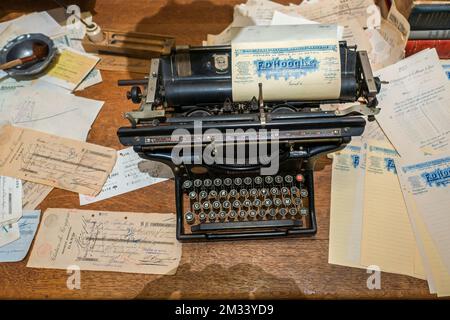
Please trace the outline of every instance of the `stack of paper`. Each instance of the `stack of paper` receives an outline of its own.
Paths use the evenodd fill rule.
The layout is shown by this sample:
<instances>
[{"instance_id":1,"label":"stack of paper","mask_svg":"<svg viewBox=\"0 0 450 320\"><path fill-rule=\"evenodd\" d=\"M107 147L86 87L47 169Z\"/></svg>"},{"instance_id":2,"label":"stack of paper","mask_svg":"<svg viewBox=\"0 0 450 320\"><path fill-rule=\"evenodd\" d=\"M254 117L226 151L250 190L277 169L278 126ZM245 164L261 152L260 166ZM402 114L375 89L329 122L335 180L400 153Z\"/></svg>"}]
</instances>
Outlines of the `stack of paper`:
<instances>
[{"instance_id":1,"label":"stack of paper","mask_svg":"<svg viewBox=\"0 0 450 320\"><path fill-rule=\"evenodd\" d=\"M380 70L375 74L388 83L384 85L378 97L381 109L376 122L370 123L361 140L355 140L343 150L334 154L332 180L329 263L364 268L370 265L378 265L382 271L402 274L428 280L430 292L442 296L450 296L450 219L448 213L450 202L450 85L434 49L424 51Z\"/></svg>"}]
</instances>

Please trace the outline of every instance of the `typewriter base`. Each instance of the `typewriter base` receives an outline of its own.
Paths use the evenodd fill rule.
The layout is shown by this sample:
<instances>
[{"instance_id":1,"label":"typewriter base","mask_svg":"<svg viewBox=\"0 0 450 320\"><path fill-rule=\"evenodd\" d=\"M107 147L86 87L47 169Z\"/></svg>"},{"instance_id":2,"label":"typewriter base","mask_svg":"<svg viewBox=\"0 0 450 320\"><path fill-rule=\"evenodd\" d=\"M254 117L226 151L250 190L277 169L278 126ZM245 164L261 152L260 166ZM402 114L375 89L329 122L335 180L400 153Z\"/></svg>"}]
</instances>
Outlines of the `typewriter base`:
<instances>
[{"instance_id":1,"label":"typewriter base","mask_svg":"<svg viewBox=\"0 0 450 320\"><path fill-rule=\"evenodd\" d=\"M217 223L208 223L200 226L198 225L188 228L194 229L191 233L187 232L187 227L184 220L184 211L182 181L182 176L175 176L176 209L177 213L177 222L176 235L178 240L183 241L203 241L243 239L262 239L283 237L304 236L309 236L313 235L317 232L317 228L314 205L314 193L313 170L307 169L302 169L301 172L305 179L305 186L309 193L309 202L308 227L304 227L302 219L288 219L256 221Z\"/></svg>"}]
</instances>

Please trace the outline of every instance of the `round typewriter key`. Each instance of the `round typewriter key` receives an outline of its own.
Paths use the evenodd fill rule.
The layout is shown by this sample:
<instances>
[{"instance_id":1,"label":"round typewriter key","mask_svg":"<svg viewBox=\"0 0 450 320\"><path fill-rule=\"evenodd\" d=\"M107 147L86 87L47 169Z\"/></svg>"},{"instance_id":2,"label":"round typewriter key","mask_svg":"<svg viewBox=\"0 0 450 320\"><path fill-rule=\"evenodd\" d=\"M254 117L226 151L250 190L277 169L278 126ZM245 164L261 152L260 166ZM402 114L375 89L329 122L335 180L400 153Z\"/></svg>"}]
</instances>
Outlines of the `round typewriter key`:
<instances>
[{"instance_id":1,"label":"round typewriter key","mask_svg":"<svg viewBox=\"0 0 450 320\"><path fill-rule=\"evenodd\" d=\"M215 221L216 217L216 213L214 211L210 211L208 215L209 220L211 221Z\"/></svg>"},{"instance_id":2,"label":"round typewriter key","mask_svg":"<svg viewBox=\"0 0 450 320\"><path fill-rule=\"evenodd\" d=\"M238 186L240 186L242 183L242 179L238 177L234 179L234 184Z\"/></svg>"},{"instance_id":3,"label":"round typewriter key","mask_svg":"<svg viewBox=\"0 0 450 320\"><path fill-rule=\"evenodd\" d=\"M299 190L297 187L293 186L290 190L292 195L296 195Z\"/></svg>"},{"instance_id":4,"label":"round typewriter key","mask_svg":"<svg viewBox=\"0 0 450 320\"><path fill-rule=\"evenodd\" d=\"M262 188L261 190L260 188L260 194L263 196L267 196L268 194L268 190L266 188Z\"/></svg>"},{"instance_id":5,"label":"round typewriter key","mask_svg":"<svg viewBox=\"0 0 450 320\"><path fill-rule=\"evenodd\" d=\"M196 187L200 187L202 185L202 181L200 179L196 179L195 181L194 179L194 186Z\"/></svg>"},{"instance_id":6,"label":"round typewriter key","mask_svg":"<svg viewBox=\"0 0 450 320\"><path fill-rule=\"evenodd\" d=\"M251 210L248 212L249 218L253 218L252 219L256 217L257 213L255 210Z\"/></svg>"},{"instance_id":7,"label":"round typewriter key","mask_svg":"<svg viewBox=\"0 0 450 320\"><path fill-rule=\"evenodd\" d=\"M308 209L304 207L300 209L300 215L305 216L308 214Z\"/></svg>"},{"instance_id":8,"label":"round typewriter key","mask_svg":"<svg viewBox=\"0 0 450 320\"><path fill-rule=\"evenodd\" d=\"M286 206L290 206L292 202L293 201L289 198L284 198L283 200L283 204Z\"/></svg>"},{"instance_id":9,"label":"round typewriter key","mask_svg":"<svg viewBox=\"0 0 450 320\"><path fill-rule=\"evenodd\" d=\"M183 189L185 189L186 190L191 188L193 184L194 183L190 180L185 180L187 181L184 181L183 185Z\"/></svg>"},{"instance_id":10,"label":"round typewriter key","mask_svg":"<svg viewBox=\"0 0 450 320\"><path fill-rule=\"evenodd\" d=\"M209 210L211 207L211 205L209 201L205 201L207 202L203 202L203 209L205 210Z\"/></svg>"},{"instance_id":11,"label":"round typewriter key","mask_svg":"<svg viewBox=\"0 0 450 320\"><path fill-rule=\"evenodd\" d=\"M223 181L224 185L227 186L231 186L232 184L232 179L230 178L225 178Z\"/></svg>"},{"instance_id":12,"label":"round typewriter key","mask_svg":"<svg viewBox=\"0 0 450 320\"><path fill-rule=\"evenodd\" d=\"M203 190L199 192L199 195L200 199L204 199L207 198L208 194L207 191Z\"/></svg>"},{"instance_id":13,"label":"round typewriter key","mask_svg":"<svg viewBox=\"0 0 450 320\"><path fill-rule=\"evenodd\" d=\"M251 207L252 203L249 199L247 199L243 201L243 206L248 208Z\"/></svg>"},{"instance_id":14,"label":"round typewriter key","mask_svg":"<svg viewBox=\"0 0 450 320\"><path fill-rule=\"evenodd\" d=\"M237 190L235 189L231 189L229 193L230 197L234 197L233 198L237 196L238 194Z\"/></svg>"},{"instance_id":15,"label":"round typewriter key","mask_svg":"<svg viewBox=\"0 0 450 320\"><path fill-rule=\"evenodd\" d=\"M223 220L221 221L225 220L225 219L227 215L228 214L224 211L220 211L218 215L220 220Z\"/></svg>"},{"instance_id":16,"label":"round typewriter key","mask_svg":"<svg viewBox=\"0 0 450 320\"><path fill-rule=\"evenodd\" d=\"M242 197L246 197L248 194L248 190L246 189L242 189L240 190L240 194Z\"/></svg>"},{"instance_id":17,"label":"round typewriter key","mask_svg":"<svg viewBox=\"0 0 450 320\"><path fill-rule=\"evenodd\" d=\"M191 191L189 194L189 198L191 199L195 199L197 197L197 193L195 191Z\"/></svg>"},{"instance_id":18,"label":"round typewriter key","mask_svg":"<svg viewBox=\"0 0 450 320\"><path fill-rule=\"evenodd\" d=\"M270 189L270 193L273 195L278 195L279 193L279 189L275 187L274 187Z\"/></svg>"},{"instance_id":19,"label":"round typewriter key","mask_svg":"<svg viewBox=\"0 0 450 320\"><path fill-rule=\"evenodd\" d=\"M273 217L271 218L275 217L277 212L276 213L276 209L273 209L273 208L269 210L269 213L270 217Z\"/></svg>"},{"instance_id":20,"label":"round typewriter key","mask_svg":"<svg viewBox=\"0 0 450 320\"><path fill-rule=\"evenodd\" d=\"M266 207L270 207L272 204L272 200L270 199L265 199L263 203L264 206Z\"/></svg>"},{"instance_id":21,"label":"round typewriter key","mask_svg":"<svg viewBox=\"0 0 450 320\"><path fill-rule=\"evenodd\" d=\"M250 196L255 197L258 195L258 190L254 188L253 188L248 192L250 192Z\"/></svg>"},{"instance_id":22,"label":"round typewriter key","mask_svg":"<svg viewBox=\"0 0 450 320\"><path fill-rule=\"evenodd\" d=\"M295 199L294 197L294 204L298 206L302 204L302 199L300 197L296 197Z\"/></svg>"},{"instance_id":23,"label":"round typewriter key","mask_svg":"<svg viewBox=\"0 0 450 320\"><path fill-rule=\"evenodd\" d=\"M259 199L255 199L253 202L253 206L257 208L259 208L261 205L261 200Z\"/></svg>"},{"instance_id":24,"label":"round typewriter key","mask_svg":"<svg viewBox=\"0 0 450 320\"><path fill-rule=\"evenodd\" d=\"M265 183L269 184L273 183L273 177L271 176L266 176L265 179Z\"/></svg>"},{"instance_id":25,"label":"round typewriter key","mask_svg":"<svg viewBox=\"0 0 450 320\"><path fill-rule=\"evenodd\" d=\"M308 196L308 192L307 189L301 189L300 193L301 197L307 197Z\"/></svg>"},{"instance_id":26,"label":"round typewriter key","mask_svg":"<svg viewBox=\"0 0 450 320\"><path fill-rule=\"evenodd\" d=\"M237 212L235 210L231 210L228 215L229 219L230 220L234 220L237 216Z\"/></svg>"},{"instance_id":27,"label":"round typewriter key","mask_svg":"<svg viewBox=\"0 0 450 320\"><path fill-rule=\"evenodd\" d=\"M216 198L217 196L217 191L213 190L212 189L209 193L209 196L212 198Z\"/></svg>"},{"instance_id":28,"label":"round typewriter key","mask_svg":"<svg viewBox=\"0 0 450 320\"><path fill-rule=\"evenodd\" d=\"M255 184L259 184L258 185L262 183L263 179L260 177L258 176L254 178L254 179Z\"/></svg>"},{"instance_id":29,"label":"round typewriter key","mask_svg":"<svg viewBox=\"0 0 450 320\"><path fill-rule=\"evenodd\" d=\"M283 177L279 175L277 175L274 180L275 180L276 183L281 184L283 181Z\"/></svg>"},{"instance_id":30,"label":"round typewriter key","mask_svg":"<svg viewBox=\"0 0 450 320\"><path fill-rule=\"evenodd\" d=\"M262 209L261 208L258 212L258 217L260 218L264 218L264 217L266 214L266 210Z\"/></svg>"},{"instance_id":31,"label":"round typewriter key","mask_svg":"<svg viewBox=\"0 0 450 320\"><path fill-rule=\"evenodd\" d=\"M225 209L227 209L231 208L231 204L230 201L225 201L222 203L222 207Z\"/></svg>"},{"instance_id":32,"label":"round typewriter key","mask_svg":"<svg viewBox=\"0 0 450 320\"><path fill-rule=\"evenodd\" d=\"M280 208L282 209L279 209L279 214L284 217L285 215L286 217L287 211L285 208Z\"/></svg>"},{"instance_id":33,"label":"round typewriter key","mask_svg":"<svg viewBox=\"0 0 450 320\"><path fill-rule=\"evenodd\" d=\"M252 179L249 177L245 177L243 181L245 185L251 185L252 183Z\"/></svg>"},{"instance_id":34,"label":"round typewriter key","mask_svg":"<svg viewBox=\"0 0 450 320\"><path fill-rule=\"evenodd\" d=\"M304 176L301 174L297 174L296 177L296 181L300 183L303 183L304 181Z\"/></svg>"},{"instance_id":35,"label":"round typewriter key","mask_svg":"<svg viewBox=\"0 0 450 320\"><path fill-rule=\"evenodd\" d=\"M282 187L281 190L281 194L286 195L290 194L289 193L289 188L285 187Z\"/></svg>"},{"instance_id":36,"label":"round typewriter key","mask_svg":"<svg viewBox=\"0 0 450 320\"><path fill-rule=\"evenodd\" d=\"M282 200L278 198L275 198L273 202L276 207L277 207L281 206L282 202Z\"/></svg>"},{"instance_id":37,"label":"round typewriter key","mask_svg":"<svg viewBox=\"0 0 450 320\"><path fill-rule=\"evenodd\" d=\"M240 210L238 216L239 214L239 218L244 219L245 219L245 218L247 215L247 211L243 210Z\"/></svg>"},{"instance_id":38,"label":"round typewriter key","mask_svg":"<svg viewBox=\"0 0 450 320\"><path fill-rule=\"evenodd\" d=\"M293 181L293 177L290 175L286 175L285 178L284 177L286 183L292 183Z\"/></svg>"},{"instance_id":39,"label":"round typewriter key","mask_svg":"<svg viewBox=\"0 0 450 320\"><path fill-rule=\"evenodd\" d=\"M212 180L210 179L205 179L203 183L204 186L206 187L210 187L212 184Z\"/></svg>"},{"instance_id":40,"label":"round typewriter key","mask_svg":"<svg viewBox=\"0 0 450 320\"><path fill-rule=\"evenodd\" d=\"M200 222L204 222L205 221L207 216L206 215L204 212L202 212L199 214L199 218Z\"/></svg>"},{"instance_id":41,"label":"round typewriter key","mask_svg":"<svg viewBox=\"0 0 450 320\"><path fill-rule=\"evenodd\" d=\"M239 209L241 205L241 202L239 200L235 200L233 203L233 208Z\"/></svg>"},{"instance_id":42,"label":"round typewriter key","mask_svg":"<svg viewBox=\"0 0 450 320\"><path fill-rule=\"evenodd\" d=\"M185 215L185 219L188 224L192 224L195 220L195 217L193 213L191 212L186 212Z\"/></svg>"},{"instance_id":43,"label":"round typewriter key","mask_svg":"<svg viewBox=\"0 0 450 320\"><path fill-rule=\"evenodd\" d=\"M226 190L220 190L219 195L220 198L226 198L228 194Z\"/></svg>"},{"instance_id":44,"label":"round typewriter key","mask_svg":"<svg viewBox=\"0 0 450 320\"><path fill-rule=\"evenodd\" d=\"M218 178L215 178L213 184L214 182L214 185L218 187L222 185L222 179Z\"/></svg>"},{"instance_id":45,"label":"round typewriter key","mask_svg":"<svg viewBox=\"0 0 450 320\"><path fill-rule=\"evenodd\" d=\"M297 209L295 208L291 208L289 209L289 213L291 216L295 216L297 213Z\"/></svg>"},{"instance_id":46,"label":"round typewriter key","mask_svg":"<svg viewBox=\"0 0 450 320\"><path fill-rule=\"evenodd\" d=\"M219 201L214 201L212 205L213 209L220 209L221 205L221 202Z\"/></svg>"},{"instance_id":47,"label":"round typewriter key","mask_svg":"<svg viewBox=\"0 0 450 320\"><path fill-rule=\"evenodd\" d=\"M193 209L196 211L202 210L201 209L201 204L199 202L195 202L193 205Z\"/></svg>"}]
</instances>

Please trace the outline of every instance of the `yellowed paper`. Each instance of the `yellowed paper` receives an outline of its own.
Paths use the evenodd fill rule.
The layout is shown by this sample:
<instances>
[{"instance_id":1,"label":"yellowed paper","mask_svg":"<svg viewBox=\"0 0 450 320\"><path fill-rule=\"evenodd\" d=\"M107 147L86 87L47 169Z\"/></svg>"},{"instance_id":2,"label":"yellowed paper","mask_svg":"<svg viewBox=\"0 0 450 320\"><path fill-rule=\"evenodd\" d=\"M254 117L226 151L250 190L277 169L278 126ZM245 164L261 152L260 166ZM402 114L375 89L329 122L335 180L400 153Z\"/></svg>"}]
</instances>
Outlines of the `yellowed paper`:
<instances>
[{"instance_id":1,"label":"yellowed paper","mask_svg":"<svg viewBox=\"0 0 450 320\"><path fill-rule=\"evenodd\" d=\"M0 174L47 185L87 195L97 195L101 190L115 163L117 153L114 149L70 139L60 137L29 129L20 128L5 124L0 130Z\"/></svg>"},{"instance_id":2,"label":"yellowed paper","mask_svg":"<svg viewBox=\"0 0 450 320\"><path fill-rule=\"evenodd\" d=\"M338 98L340 94L341 79L339 45L337 38L337 30L335 25L279 25L275 26L257 26L241 28L233 38L232 45L232 88L234 101L248 101L259 95L258 83L262 83L262 88L264 100L272 101L330 99Z\"/></svg>"},{"instance_id":3,"label":"yellowed paper","mask_svg":"<svg viewBox=\"0 0 450 320\"><path fill-rule=\"evenodd\" d=\"M181 244L176 239L176 215L169 214L118 212L66 209L48 209L44 214L28 263L26 267L39 268L63 269L76 264L82 270L126 272L131 273L166 274L175 274L181 258Z\"/></svg>"},{"instance_id":4,"label":"yellowed paper","mask_svg":"<svg viewBox=\"0 0 450 320\"><path fill-rule=\"evenodd\" d=\"M396 3L398 0L397 1L393 0L388 14L387 16L387 20L397 27L396 28L402 33L402 34L405 39L408 39L410 31L410 25L407 19L398 11Z\"/></svg>"},{"instance_id":5,"label":"yellowed paper","mask_svg":"<svg viewBox=\"0 0 450 320\"><path fill-rule=\"evenodd\" d=\"M379 266L382 271L407 275L417 277L415 265L416 261L416 247L414 237L398 180L394 161L399 156L390 144L372 141L368 145L368 151L366 161L364 211L361 252L361 264L366 266L373 265Z\"/></svg>"},{"instance_id":6,"label":"yellowed paper","mask_svg":"<svg viewBox=\"0 0 450 320\"><path fill-rule=\"evenodd\" d=\"M36 209L39 205L47 196L53 189L53 187L28 181L23 181L22 184L23 193L23 197L22 201L24 210L32 210Z\"/></svg>"}]
</instances>

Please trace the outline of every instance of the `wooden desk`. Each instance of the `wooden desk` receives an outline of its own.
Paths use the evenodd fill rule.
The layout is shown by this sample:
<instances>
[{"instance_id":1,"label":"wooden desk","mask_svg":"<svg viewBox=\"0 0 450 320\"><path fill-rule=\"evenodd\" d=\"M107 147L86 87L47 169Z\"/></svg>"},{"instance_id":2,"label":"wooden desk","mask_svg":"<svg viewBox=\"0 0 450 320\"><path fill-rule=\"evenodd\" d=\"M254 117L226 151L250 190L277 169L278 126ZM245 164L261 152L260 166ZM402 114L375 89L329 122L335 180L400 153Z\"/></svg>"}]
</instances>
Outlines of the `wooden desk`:
<instances>
[{"instance_id":1,"label":"wooden desk","mask_svg":"<svg viewBox=\"0 0 450 320\"><path fill-rule=\"evenodd\" d=\"M39 299L56 298L70 299L145 298L430 298L427 282L409 277L383 273L381 279L381 290L369 290L366 286L368 274L363 270L327 264L328 248L331 161L325 158L319 162L324 168L315 174L316 204L319 230L315 237L304 239L265 240L184 244L181 263L176 276L165 276L102 272L81 272L81 290L68 290L66 286L67 276L65 270L26 269L26 262L0 264L0 298L35 298ZM220 33L232 20L232 6L242 1L217 0L213 1L162 0L144 1L97 0L94 7L91 1L79 1L93 7L97 13L93 19L101 26L126 31L136 30L174 35L178 44L200 44L208 33ZM102 72L103 83L82 91L79 95L106 101L90 133L87 141L118 149L122 148L116 135L117 128L128 124L121 114L136 107L125 99L126 88L117 87L116 81L134 76L117 72ZM83 207L87 209L140 212L175 212L173 182L165 182L153 186ZM6 18L36 10L44 10L54 7L53 2L37 1L16 1L11 5L0 4L0 12L6 11ZM40 206L41 211L50 207L79 208L78 194L55 189Z\"/></svg>"}]
</instances>

